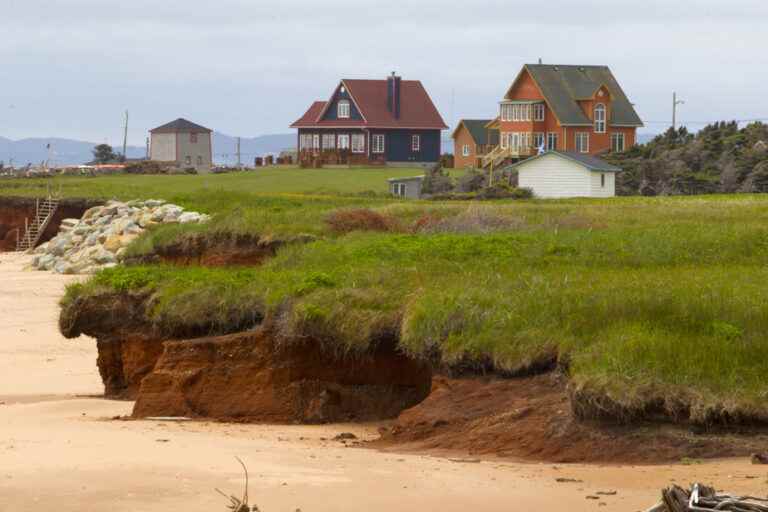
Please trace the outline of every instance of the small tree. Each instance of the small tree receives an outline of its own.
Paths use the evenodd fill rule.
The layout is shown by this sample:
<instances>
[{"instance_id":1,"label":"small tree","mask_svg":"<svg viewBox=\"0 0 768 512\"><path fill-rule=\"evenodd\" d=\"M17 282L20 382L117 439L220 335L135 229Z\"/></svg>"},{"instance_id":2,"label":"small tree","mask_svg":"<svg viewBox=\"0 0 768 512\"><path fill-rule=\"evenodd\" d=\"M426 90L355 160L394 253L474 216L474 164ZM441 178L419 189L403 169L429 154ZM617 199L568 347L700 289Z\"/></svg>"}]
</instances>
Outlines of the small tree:
<instances>
[{"instance_id":1,"label":"small tree","mask_svg":"<svg viewBox=\"0 0 768 512\"><path fill-rule=\"evenodd\" d=\"M117 159L118 155L114 152L112 147L108 144L98 144L93 150L94 160L98 163L106 163L113 160Z\"/></svg>"}]
</instances>

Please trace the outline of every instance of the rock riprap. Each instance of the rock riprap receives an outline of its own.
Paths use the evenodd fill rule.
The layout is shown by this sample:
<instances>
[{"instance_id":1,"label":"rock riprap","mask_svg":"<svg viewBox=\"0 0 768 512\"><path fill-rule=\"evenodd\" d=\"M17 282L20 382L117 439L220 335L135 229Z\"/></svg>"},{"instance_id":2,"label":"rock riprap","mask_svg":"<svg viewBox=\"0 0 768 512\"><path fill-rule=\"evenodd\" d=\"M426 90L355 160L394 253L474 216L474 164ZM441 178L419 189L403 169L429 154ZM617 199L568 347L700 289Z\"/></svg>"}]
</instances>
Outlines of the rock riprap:
<instances>
[{"instance_id":1,"label":"rock riprap","mask_svg":"<svg viewBox=\"0 0 768 512\"><path fill-rule=\"evenodd\" d=\"M63 219L58 235L35 249L32 267L39 270L48 270L63 274L86 274L114 266L120 262L128 245L152 225L177 223L182 224L207 222L210 217L205 214L185 210L181 207L161 200L147 200L126 202L110 201L105 205L92 208L86 211L81 219Z\"/></svg>"}]
</instances>

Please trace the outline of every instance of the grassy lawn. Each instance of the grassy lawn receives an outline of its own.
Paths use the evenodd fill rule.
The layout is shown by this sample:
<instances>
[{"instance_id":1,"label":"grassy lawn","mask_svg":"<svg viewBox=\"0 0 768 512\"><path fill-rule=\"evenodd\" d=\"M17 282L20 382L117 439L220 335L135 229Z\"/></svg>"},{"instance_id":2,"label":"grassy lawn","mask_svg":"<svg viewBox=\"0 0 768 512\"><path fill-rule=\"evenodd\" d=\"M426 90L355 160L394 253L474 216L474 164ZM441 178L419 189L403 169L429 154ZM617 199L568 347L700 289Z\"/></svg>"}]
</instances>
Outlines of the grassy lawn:
<instances>
[{"instance_id":1,"label":"grassy lawn","mask_svg":"<svg viewBox=\"0 0 768 512\"><path fill-rule=\"evenodd\" d=\"M364 350L387 333L396 333L402 351L446 365L491 368L499 372L519 372L555 356L566 366L573 387L635 411L658 403L672 414L684 410L700 422L721 414L768 416L768 286L768 196L750 195L474 203L410 201L360 197L277 195L258 198L258 207L238 208L239 215L222 208L206 231L242 230L279 236L300 231L317 234L318 242L289 246L261 267L216 269L155 266L118 268L100 273L86 284L71 287L64 302L65 311L79 297L132 290L148 291L154 299L146 320L171 333L178 325L193 329L199 323L220 332L253 316L271 316L287 339L310 337L340 352ZM332 232L327 221L330 211L364 206L387 220L388 231L354 230L348 233ZM183 233L162 229L139 241L140 252ZM247 193L222 193L216 202L248 200Z\"/></svg>"},{"instance_id":2,"label":"grassy lawn","mask_svg":"<svg viewBox=\"0 0 768 512\"><path fill-rule=\"evenodd\" d=\"M363 168L341 169L308 169L268 167L252 171L213 175L121 175L90 177L80 177L62 176L49 179L10 179L0 180L0 195L31 196L44 195L49 185L55 190L61 190L64 197L79 197L127 200L139 198L158 197L171 201L183 201L207 193L234 193L252 195L259 195L280 193L325 195L350 194L369 192L386 194L388 190L387 178L422 175L425 171L420 168ZM196 206L193 200L188 206Z\"/></svg>"}]
</instances>

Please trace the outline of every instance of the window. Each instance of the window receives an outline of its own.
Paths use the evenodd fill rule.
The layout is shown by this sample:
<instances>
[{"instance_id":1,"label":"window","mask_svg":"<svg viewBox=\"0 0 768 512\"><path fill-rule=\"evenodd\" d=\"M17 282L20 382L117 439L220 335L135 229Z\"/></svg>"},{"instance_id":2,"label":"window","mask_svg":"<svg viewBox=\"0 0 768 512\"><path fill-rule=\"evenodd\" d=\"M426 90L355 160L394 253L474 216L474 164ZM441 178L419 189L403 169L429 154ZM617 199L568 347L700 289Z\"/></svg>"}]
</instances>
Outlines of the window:
<instances>
[{"instance_id":1,"label":"window","mask_svg":"<svg viewBox=\"0 0 768 512\"><path fill-rule=\"evenodd\" d=\"M185 159L185 164L189 166L192 164L192 160L191 156L186 156Z\"/></svg>"},{"instance_id":2,"label":"window","mask_svg":"<svg viewBox=\"0 0 768 512\"><path fill-rule=\"evenodd\" d=\"M325 150L330 150L335 149L335 134L322 134L322 148Z\"/></svg>"},{"instance_id":3,"label":"window","mask_svg":"<svg viewBox=\"0 0 768 512\"><path fill-rule=\"evenodd\" d=\"M350 104L348 100L340 100L337 106L337 117L341 119L350 117Z\"/></svg>"},{"instance_id":4,"label":"window","mask_svg":"<svg viewBox=\"0 0 768 512\"><path fill-rule=\"evenodd\" d=\"M411 151L416 152L420 151L420 135L412 135L411 142Z\"/></svg>"},{"instance_id":5,"label":"window","mask_svg":"<svg viewBox=\"0 0 768 512\"><path fill-rule=\"evenodd\" d=\"M349 149L350 139L348 134L339 134L338 137L338 149L341 150L347 150Z\"/></svg>"},{"instance_id":6,"label":"window","mask_svg":"<svg viewBox=\"0 0 768 512\"><path fill-rule=\"evenodd\" d=\"M558 134L554 132L549 132L547 135L547 144L546 149L550 151L553 151L557 150L558 142Z\"/></svg>"},{"instance_id":7,"label":"window","mask_svg":"<svg viewBox=\"0 0 768 512\"><path fill-rule=\"evenodd\" d=\"M392 194L396 196L405 197L406 195L406 188L407 188L405 183L393 183L392 186Z\"/></svg>"},{"instance_id":8,"label":"window","mask_svg":"<svg viewBox=\"0 0 768 512\"><path fill-rule=\"evenodd\" d=\"M354 153L365 153L365 134L352 134L351 139L351 151Z\"/></svg>"},{"instance_id":9,"label":"window","mask_svg":"<svg viewBox=\"0 0 768 512\"><path fill-rule=\"evenodd\" d=\"M589 132L577 132L575 139L576 151L582 153L589 153Z\"/></svg>"},{"instance_id":10,"label":"window","mask_svg":"<svg viewBox=\"0 0 768 512\"><path fill-rule=\"evenodd\" d=\"M513 105L508 103L505 103L501 105L501 120L504 121L511 121L512 119L512 110Z\"/></svg>"},{"instance_id":11,"label":"window","mask_svg":"<svg viewBox=\"0 0 768 512\"><path fill-rule=\"evenodd\" d=\"M310 134L301 134L300 137L300 150L307 150L311 149L312 143L312 135Z\"/></svg>"},{"instance_id":12,"label":"window","mask_svg":"<svg viewBox=\"0 0 768 512\"><path fill-rule=\"evenodd\" d=\"M312 137L312 149L317 150L321 149L320 148L320 135L318 134L313 134Z\"/></svg>"},{"instance_id":13,"label":"window","mask_svg":"<svg viewBox=\"0 0 768 512\"><path fill-rule=\"evenodd\" d=\"M625 137L623 133L611 133L611 152L623 152L625 149Z\"/></svg>"},{"instance_id":14,"label":"window","mask_svg":"<svg viewBox=\"0 0 768 512\"><path fill-rule=\"evenodd\" d=\"M192 144L196 144L198 141L198 134L196 133L190 133L190 143Z\"/></svg>"},{"instance_id":15,"label":"window","mask_svg":"<svg viewBox=\"0 0 768 512\"><path fill-rule=\"evenodd\" d=\"M534 121L544 121L545 119L545 105L542 103L538 103L533 105L534 119Z\"/></svg>"},{"instance_id":16,"label":"window","mask_svg":"<svg viewBox=\"0 0 768 512\"><path fill-rule=\"evenodd\" d=\"M594 129L596 133L605 133L606 129L606 110L604 104L596 104L594 111Z\"/></svg>"},{"instance_id":17,"label":"window","mask_svg":"<svg viewBox=\"0 0 768 512\"><path fill-rule=\"evenodd\" d=\"M379 154L384 153L384 146L385 138L383 134L374 134L372 137L372 146L371 148L373 153Z\"/></svg>"},{"instance_id":18,"label":"window","mask_svg":"<svg viewBox=\"0 0 768 512\"><path fill-rule=\"evenodd\" d=\"M500 135L500 146L504 149L508 148L509 142L508 144L508 139L509 133L507 132L501 132Z\"/></svg>"},{"instance_id":19,"label":"window","mask_svg":"<svg viewBox=\"0 0 768 512\"><path fill-rule=\"evenodd\" d=\"M605 186L605 174L601 173L600 177L601 179L601 188L604 188Z\"/></svg>"},{"instance_id":20,"label":"window","mask_svg":"<svg viewBox=\"0 0 768 512\"><path fill-rule=\"evenodd\" d=\"M462 148L462 156L466 157L470 156L470 146L465 144Z\"/></svg>"},{"instance_id":21,"label":"window","mask_svg":"<svg viewBox=\"0 0 768 512\"><path fill-rule=\"evenodd\" d=\"M537 132L533 134L533 147L538 150L541 149L546 149L545 142L545 134L542 132Z\"/></svg>"},{"instance_id":22,"label":"window","mask_svg":"<svg viewBox=\"0 0 768 512\"><path fill-rule=\"evenodd\" d=\"M202 156L198 156L197 159L197 164L198 166L202 166L203 164L203 158Z\"/></svg>"}]
</instances>

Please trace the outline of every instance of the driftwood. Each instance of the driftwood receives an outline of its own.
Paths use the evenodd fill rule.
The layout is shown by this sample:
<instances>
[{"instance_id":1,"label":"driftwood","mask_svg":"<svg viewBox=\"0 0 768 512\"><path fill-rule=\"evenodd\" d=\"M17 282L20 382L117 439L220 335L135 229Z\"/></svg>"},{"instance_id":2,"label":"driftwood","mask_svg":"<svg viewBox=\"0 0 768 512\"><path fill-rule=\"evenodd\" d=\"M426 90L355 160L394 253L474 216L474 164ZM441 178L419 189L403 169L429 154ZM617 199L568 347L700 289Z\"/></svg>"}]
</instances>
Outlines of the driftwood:
<instances>
[{"instance_id":1,"label":"driftwood","mask_svg":"<svg viewBox=\"0 0 768 512\"><path fill-rule=\"evenodd\" d=\"M750 496L735 496L724 494L718 494L714 488L695 483L689 491L675 485L662 490L662 501L656 505L646 510L646 512L698 512L714 510L719 510L733 512L768 512L768 499Z\"/></svg>"},{"instance_id":2,"label":"driftwood","mask_svg":"<svg viewBox=\"0 0 768 512\"><path fill-rule=\"evenodd\" d=\"M238 498L232 495L229 496L219 489L217 487L215 490L230 501L230 504L226 507L233 512L259 512L258 506L254 505L252 509L249 504L248 492L249 480L247 467L239 457L235 457L242 467L245 475L245 484L243 496L242 498Z\"/></svg>"}]
</instances>

